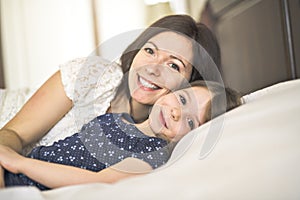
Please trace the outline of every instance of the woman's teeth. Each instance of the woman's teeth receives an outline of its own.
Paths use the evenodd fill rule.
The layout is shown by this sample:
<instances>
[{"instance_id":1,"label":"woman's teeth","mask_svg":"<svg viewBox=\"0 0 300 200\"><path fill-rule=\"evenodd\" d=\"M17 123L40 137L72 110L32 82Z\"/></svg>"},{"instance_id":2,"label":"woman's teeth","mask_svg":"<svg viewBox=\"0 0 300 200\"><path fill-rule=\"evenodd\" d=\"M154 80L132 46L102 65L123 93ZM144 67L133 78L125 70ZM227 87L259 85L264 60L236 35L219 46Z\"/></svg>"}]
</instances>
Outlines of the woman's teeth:
<instances>
[{"instance_id":1,"label":"woman's teeth","mask_svg":"<svg viewBox=\"0 0 300 200\"><path fill-rule=\"evenodd\" d=\"M139 77L140 82L142 86L147 88L154 89L158 89L159 87L149 82L141 77Z\"/></svg>"}]
</instances>

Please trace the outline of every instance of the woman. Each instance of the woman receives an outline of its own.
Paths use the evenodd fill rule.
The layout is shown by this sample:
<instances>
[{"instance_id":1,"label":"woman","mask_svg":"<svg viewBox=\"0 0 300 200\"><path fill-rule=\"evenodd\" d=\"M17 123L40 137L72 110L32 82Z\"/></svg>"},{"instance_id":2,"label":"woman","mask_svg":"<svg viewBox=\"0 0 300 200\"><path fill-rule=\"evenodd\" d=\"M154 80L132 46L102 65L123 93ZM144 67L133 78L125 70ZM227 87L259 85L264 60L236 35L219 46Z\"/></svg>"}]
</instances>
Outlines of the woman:
<instances>
[{"instance_id":1,"label":"woman","mask_svg":"<svg viewBox=\"0 0 300 200\"><path fill-rule=\"evenodd\" d=\"M7 146L18 152L22 152L23 148L41 139L47 133L41 144L48 145L57 140L78 131L82 125L96 116L109 112L125 112L130 114L136 122L141 122L148 117L148 110L159 97L166 94L180 85L184 79L191 81L203 78L191 63L199 68L209 63L203 58L210 60L204 54L203 49L199 48L196 42L202 43L208 52L216 52L210 49L218 49L218 45L215 39L211 44L207 44L204 36L200 34L200 29L191 17L184 15L174 15L162 18L153 24L140 35L125 51L121 57L121 66L123 73L130 72L124 78L119 66L110 63L98 57L93 57L81 59L76 59L60 67L60 70L47 80L21 109L0 131L0 144ZM212 55L213 58L219 59L220 55ZM163 42L166 38L169 42Z\"/></svg>"}]
</instances>

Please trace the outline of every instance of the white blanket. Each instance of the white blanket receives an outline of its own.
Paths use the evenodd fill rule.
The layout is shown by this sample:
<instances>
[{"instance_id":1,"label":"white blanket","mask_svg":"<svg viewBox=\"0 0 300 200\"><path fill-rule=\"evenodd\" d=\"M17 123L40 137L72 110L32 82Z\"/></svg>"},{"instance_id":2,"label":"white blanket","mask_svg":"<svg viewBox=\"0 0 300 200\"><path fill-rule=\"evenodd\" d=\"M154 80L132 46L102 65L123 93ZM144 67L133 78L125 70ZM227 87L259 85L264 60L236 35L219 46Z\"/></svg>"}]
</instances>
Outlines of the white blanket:
<instances>
[{"instance_id":1,"label":"white blanket","mask_svg":"<svg viewBox=\"0 0 300 200\"><path fill-rule=\"evenodd\" d=\"M89 199L208 199L300 199L299 187L300 183L300 106L300 80L295 80L278 84L253 93L249 96L244 96L247 103L225 114L222 122L221 131L213 149L206 157L199 159L200 153L207 136L211 133L212 127L216 119L196 129L183 139L175 149L174 153L169 165L150 174L127 179L111 185L107 184L89 184L73 186L42 192L32 187L19 187L0 190L0 199L44 199L49 200L70 199L74 200Z\"/></svg>"}]
</instances>

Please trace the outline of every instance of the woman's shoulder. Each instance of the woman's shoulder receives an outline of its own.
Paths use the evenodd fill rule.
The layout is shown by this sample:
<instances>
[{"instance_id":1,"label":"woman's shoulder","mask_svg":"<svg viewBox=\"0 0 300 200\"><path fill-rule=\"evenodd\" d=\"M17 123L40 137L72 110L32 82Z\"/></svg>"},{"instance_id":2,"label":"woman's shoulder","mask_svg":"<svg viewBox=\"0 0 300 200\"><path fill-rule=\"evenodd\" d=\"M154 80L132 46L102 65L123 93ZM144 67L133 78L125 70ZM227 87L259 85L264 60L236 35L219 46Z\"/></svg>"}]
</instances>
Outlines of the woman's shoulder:
<instances>
[{"instance_id":1,"label":"woman's shoulder","mask_svg":"<svg viewBox=\"0 0 300 200\"><path fill-rule=\"evenodd\" d=\"M118 84L109 83L107 82L111 82L111 79L116 80L120 80L123 76L122 70L120 66L117 62L108 60L102 57L98 56L89 56L87 57L75 58L61 65L60 64L60 69L62 81L65 88L72 87L81 87L90 89L91 88L96 88L97 84L100 88L103 85L112 85L116 86L120 83L118 81L114 81Z\"/></svg>"},{"instance_id":2,"label":"woman's shoulder","mask_svg":"<svg viewBox=\"0 0 300 200\"><path fill-rule=\"evenodd\" d=\"M121 67L115 62L110 61L99 56L90 56L88 57L76 58L60 66L61 77L64 88L67 95L73 102L81 101L82 99L85 104L87 100L92 101L96 99L101 95L111 90L113 92L116 87L118 87L123 75Z\"/></svg>"}]
</instances>

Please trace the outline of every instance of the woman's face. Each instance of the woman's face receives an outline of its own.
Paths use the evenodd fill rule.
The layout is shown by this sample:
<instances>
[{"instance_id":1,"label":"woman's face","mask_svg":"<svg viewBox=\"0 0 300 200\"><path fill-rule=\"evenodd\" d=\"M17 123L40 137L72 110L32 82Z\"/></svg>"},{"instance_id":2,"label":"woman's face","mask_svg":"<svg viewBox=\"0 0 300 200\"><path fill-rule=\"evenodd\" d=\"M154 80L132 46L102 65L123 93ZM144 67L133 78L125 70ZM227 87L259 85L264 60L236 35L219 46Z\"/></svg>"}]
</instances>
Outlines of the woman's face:
<instances>
[{"instance_id":1,"label":"woman's face","mask_svg":"<svg viewBox=\"0 0 300 200\"><path fill-rule=\"evenodd\" d=\"M154 105L149 116L149 123L152 130L155 134L159 134L173 141L177 141L190 131L198 127L206 121L206 115L209 103L211 99L211 95L207 88L203 87L191 87L191 88L179 90L161 97Z\"/></svg>"},{"instance_id":2,"label":"woman's face","mask_svg":"<svg viewBox=\"0 0 300 200\"><path fill-rule=\"evenodd\" d=\"M191 41L183 36L173 32L162 32L149 39L143 47L138 52L133 60L129 73L129 86L131 97L136 101L143 104L153 105L158 98L168 93L172 90L178 88L183 81L189 81L192 71L191 61L193 57Z\"/></svg>"}]
</instances>

